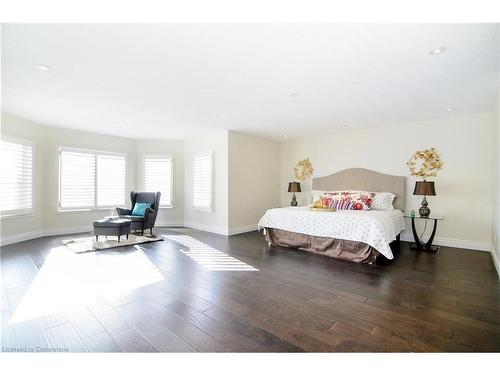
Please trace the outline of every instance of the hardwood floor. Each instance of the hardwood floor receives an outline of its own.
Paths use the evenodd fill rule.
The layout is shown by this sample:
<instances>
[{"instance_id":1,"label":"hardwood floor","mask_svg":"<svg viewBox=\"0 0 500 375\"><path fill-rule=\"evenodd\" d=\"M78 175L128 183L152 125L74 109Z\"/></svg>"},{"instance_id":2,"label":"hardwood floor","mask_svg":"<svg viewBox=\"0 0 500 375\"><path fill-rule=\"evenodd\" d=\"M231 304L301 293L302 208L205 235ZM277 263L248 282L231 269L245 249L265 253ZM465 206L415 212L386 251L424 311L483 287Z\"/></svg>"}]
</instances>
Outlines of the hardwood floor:
<instances>
[{"instance_id":1,"label":"hardwood floor","mask_svg":"<svg viewBox=\"0 0 500 375\"><path fill-rule=\"evenodd\" d=\"M392 264L364 265L345 262L284 248L268 248L261 234L255 232L227 237L187 229L157 229L166 237L164 241L77 255L61 245L61 239L78 235L41 238L3 247L1 255L2 269L2 349L23 348L36 351L149 352L351 352L379 352L500 351L500 283L489 254L485 252L443 248L436 254L413 252L403 241L400 255Z\"/></svg>"}]
</instances>

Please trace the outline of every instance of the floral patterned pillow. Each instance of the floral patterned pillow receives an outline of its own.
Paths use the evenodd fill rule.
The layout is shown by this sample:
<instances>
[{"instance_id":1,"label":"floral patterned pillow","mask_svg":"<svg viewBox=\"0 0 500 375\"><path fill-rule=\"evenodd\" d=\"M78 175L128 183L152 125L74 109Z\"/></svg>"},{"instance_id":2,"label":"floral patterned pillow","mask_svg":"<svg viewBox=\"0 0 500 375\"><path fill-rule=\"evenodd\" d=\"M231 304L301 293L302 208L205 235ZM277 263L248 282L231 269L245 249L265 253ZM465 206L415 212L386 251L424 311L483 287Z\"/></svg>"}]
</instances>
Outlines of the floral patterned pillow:
<instances>
[{"instance_id":1,"label":"floral patterned pillow","mask_svg":"<svg viewBox=\"0 0 500 375\"><path fill-rule=\"evenodd\" d=\"M339 210L371 210L373 199L375 193L369 192L340 191L339 191L337 192L328 192L323 195L322 199L324 205Z\"/></svg>"}]
</instances>

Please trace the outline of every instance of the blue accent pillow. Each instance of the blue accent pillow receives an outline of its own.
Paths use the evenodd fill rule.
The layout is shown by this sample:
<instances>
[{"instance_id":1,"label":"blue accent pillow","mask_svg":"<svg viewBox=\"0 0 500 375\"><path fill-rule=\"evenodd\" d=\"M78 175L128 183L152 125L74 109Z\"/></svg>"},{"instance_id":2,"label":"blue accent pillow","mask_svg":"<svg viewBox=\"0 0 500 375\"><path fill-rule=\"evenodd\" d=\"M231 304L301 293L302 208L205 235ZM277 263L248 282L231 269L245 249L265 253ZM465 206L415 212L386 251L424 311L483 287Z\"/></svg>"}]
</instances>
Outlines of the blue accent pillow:
<instances>
[{"instance_id":1,"label":"blue accent pillow","mask_svg":"<svg viewBox=\"0 0 500 375\"><path fill-rule=\"evenodd\" d=\"M151 203L144 203L136 202L133 209L132 214L132 216L139 216L144 217L146 209L149 208L151 208Z\"/></svg>"}]
</instances>

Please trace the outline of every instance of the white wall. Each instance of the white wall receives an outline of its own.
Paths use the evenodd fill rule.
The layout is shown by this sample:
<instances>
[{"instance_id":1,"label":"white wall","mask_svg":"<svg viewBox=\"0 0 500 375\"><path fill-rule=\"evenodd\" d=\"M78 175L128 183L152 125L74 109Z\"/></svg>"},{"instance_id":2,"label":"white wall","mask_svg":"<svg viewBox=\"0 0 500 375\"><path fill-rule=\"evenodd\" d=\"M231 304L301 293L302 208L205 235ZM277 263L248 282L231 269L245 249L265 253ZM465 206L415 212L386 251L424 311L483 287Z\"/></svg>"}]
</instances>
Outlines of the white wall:
<instances>
[{"instance_id":1,"label":"white wall","mask_svg":"<svg viewBox=\"0 0 500 375\"><path fill-rule=\"evenodd\" d=\"M435 179L437 196L428 198L429 206L433 213L446 215L445 219L439 226L436 236L436 243L439 243L486 250L490 248L492 211L493 128L496 120L494 112L394 126L360 130L348 130L343 133L285 142L282 149L282 176L281 181L282 205L289 205L291 197L286 191L288 182L293 180L293 166L301 159L309 157L314 168L314 176L318 177L327 175L347 168L358 167L371 169L382 173L407 176L407 184L406 211L418 210L422 197L412 195L415 178L409 177L406 163L415 151L433 146L438 150L444 162L444 166ZM298 199L301 204L310 203L311 179L302 184L303 193L298 193ZM403 237L410 240L412 232L407 229Z\"/></svg>"},{"instance_id":2,"label":"white wall","mask_svg":"<svg viewBox=\"0 0 500 375\"><path fill-rule=\"evenodd\" d=\"M261 137L230 131L229 138L229 233L234 234L256 229L259 220L268 208L279 207L281 192L280 188L281 150L281 144Z\"/></svg>"},{"instance_id":3,"label":"white wall","mask_svg":"<svg viewBox=\"0 0 500 375\"><path fill-rule=\"evenodd\" d=\"M279 206L280 198L280 143L259 137L232 131L219 131L185 140L185 226L225 235L235 234L256 229L258 221L267 209ZM197 153L212 150L214 154L214 184L213 207L212 213L196 209L192 205L193 165L194 157Z\"/></svg>"},{"instance_id":4,"label":"white wall","mask_svg":"<svg viewBox=\"0 0 500 375\"><path fill-rule=\"evenodd\" d=\"M346 168L363 167L384 173L408 176L406 162L415 150L435 146L444 160L444 168L436 178L437 197L428 197L431 212L445 215L447 219L439 225L437 242L472 248L489 249L492 241L498 258L500 258L499 208L500 196L500 165L498 151L500 140L500 110L487 113L374 129L347 131L343 133L278 143L249 135L228 131L219 131L183 141L157 140L133 140L41 125L8 114L2 113L2 134L34 142L34 215L3 219L0 226L2 238L21 239L88 229L92 221L108 213L101 210L78 212L58 212L58 147L63 146L127 153L127 191L143 188L143 155L160 154L173 155L175 165L174 208L162 210L158 219L158 224L188 226L225 235L252 229L265 210L280 205L289 206L290 194L286 192L288 182L293 180L293 168L298 160L309 157L315 169L315 176L327 175ZM215 158L213 212L200 211L192 208L192 179L194 154L213 149ZM415 179L407 177L407 211L418 208L422 197L411 196ZM301 204L310 203L310 180L302 184L303 192L297 196ZM404 234L408 240L412 237L408 229Z\"/></svg>"},{"instance_id":5,"label":"white wall","mask_svg":"<svg viewBox=\"0 0 500 375\"><path fill-rule=\"evenodd\" d=\"M144 157L156 155L169 156L173 158L173 166L174 172L173 183L172 208L161 208L157 218L156 226L182 226L184 221L184 141L180 140L139 140L137 143L137 188L138 191L144 190Z\"/></svg>"},{"instance_id":6,"label":"white wall","mask_svg":"<svg viewBox=\"0 0 500 375\"><path fill-rule=\"evenodd\" d=\"M228 234L228 131L221 130L189 139L185 140L184 145L185 207L185 211L184 218L185 226L216 233L226 235ZM204 211L194 208L192 203L193 193L193 168L194 156L198 153L203 152L212 150L214 154L214 161L213 208L211 212Z\"/></svg>"},{"instance_id":7,"label":"white wall","mask_svg":"<svg viewBox=\"0 0 500 375\"><path fill-rule=\"evenodd\" d=\"M22 233L32 233L35 237L41 233L42 225L43 196L42 192L46 190L42 181L44 165L44 147L42 147L42 141L45 137L44 133L44 129L29 121L6 114L1 113L1 135L29 141L33 143L33 177L32 181L33 185L33 211L31 215L13 216L9 218L1 218L0 233L2 237L12 236L16 236Z\"/></svg>"},{"instance_id":8,"label":"white wall","mask_svg":"<svg viewBox=\"0 0 500 375\"><path fill-rule=\"evenodd\" d=\"M136 142L130 139L102 135L41 125L6 113L2 113L2 135L31 141L34 145L34 206L33 215L8 218L2 218L1 224L2 239L8 238L12 239L18 236L22 238L35 237L41 233L46 235L85 230L91 227L92 221L109 214L108 210L96 210L65 212L58 212L58 185L59 171L58 154L60 146L115 152L127 154L127 179L126 188L127 192L135 186L136 178Z\"/></svg>"},{"instance_id":9,"label":"white wall","mask_svg":"<svg viewBox=\"0 0 500 375\"><path fill-rule=\"evenodd\" d=\"M62 146L123 153L127 155L126 207L130 206L129 194L131 190L140 190L144 188L144 155L171 155L174 159L174 199L172 208L162 208L157 219L157 225L182 225L184 218L184 143L179 140L134 140L42 125L2 112L2 135L30 141L34 143L34 207L32 215L3 218L0 225L2 244L47 235L86 231L91 229L91 222L109 214L108 210L95 210L59 212L58 207L58 181L59 177L58 150Z\"/></svg>"},{"instance_id":10,"label":"white wall","mask_svg":"<svg viewBox=\"0 0 500 375\"><path fill-rule=\"evenodd\" d=\"M249 135L224 131L220 131L186 140L134 140L42 125L2 112L2 135L30 141L34 143L34 209L32 215L1 219L1 243L10 243L46 235L80 232L90 230L92 221L107 215L107 210L94 210L63 212L58 211L58 151L60 146L125 153L127 157L127 206L130 205L128 191L144 189L144 157L150 155L170 155L174 161L173 208L161 208L157 221L158 226L187 226L225 235L256 229L256 224L265 210L280 205L280 143ZM214 151L214 191L212 212L201 211L192 207L193 158L196 153L208 150ZM231 181L229 181L229 151L231 147Z\"/></svg>"},{"instance_id":11,"label":"white wall","mask_svg":"<svg viewBox=\"0 0 500 375\"><path fill-rule=\"evenodd\" d=\"M493 182L493 195L492 214L493 218L492 223L492 234L491 238L492 246L492 255L497 271L500 277L500 91L499 93L494 114L495 116L494 131L493 140L494 144L493 151L494 149Z\"/></svg>"}]
</instances>

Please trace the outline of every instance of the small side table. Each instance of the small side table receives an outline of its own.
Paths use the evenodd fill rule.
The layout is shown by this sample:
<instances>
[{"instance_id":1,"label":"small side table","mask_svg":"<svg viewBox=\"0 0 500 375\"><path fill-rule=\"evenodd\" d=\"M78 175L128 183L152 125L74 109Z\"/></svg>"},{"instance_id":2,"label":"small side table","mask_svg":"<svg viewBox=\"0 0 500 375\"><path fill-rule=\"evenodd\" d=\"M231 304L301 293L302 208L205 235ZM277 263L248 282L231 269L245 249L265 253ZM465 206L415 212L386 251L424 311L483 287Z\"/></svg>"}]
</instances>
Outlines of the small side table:
<instances>
[{"instance_id":1,"label":"small side table","mask_svg":"<svg viewBox=\"0 0 500 375\"><path fill-rule=\"evenodd\" d=\"M405 218L410 218L411 220L412 230L414 238L415 243L410 244L410 249L413 250L423 251L430 252L437 252L439 248L438 246L431 246L434 239L437 227L437 221L444 220L444 216L434 216L424 217L418 216L404 215ZM423 243L422 239L418 236L415 225L415 220L433 220L433 227L431 235L428 240L427 243Z\"/></svg>"}]
</instances>

